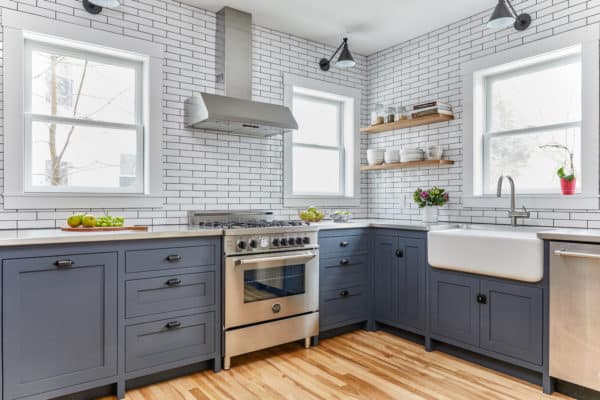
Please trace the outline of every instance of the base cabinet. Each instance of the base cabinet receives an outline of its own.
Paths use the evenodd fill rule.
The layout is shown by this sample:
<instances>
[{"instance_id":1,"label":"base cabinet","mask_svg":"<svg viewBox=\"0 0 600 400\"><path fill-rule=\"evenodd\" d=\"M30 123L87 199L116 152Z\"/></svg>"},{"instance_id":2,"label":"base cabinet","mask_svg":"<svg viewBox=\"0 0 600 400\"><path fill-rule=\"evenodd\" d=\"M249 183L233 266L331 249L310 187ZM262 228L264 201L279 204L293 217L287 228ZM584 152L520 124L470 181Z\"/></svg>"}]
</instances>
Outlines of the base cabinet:
<instances>
[{"instance_id":1,"label":"base cabinet","mask_svg":"<svg viewBox=\"0 0 600 400\"><path fill-rule=\"evenodd\" d=\"M447 339L458 345L464 344L535 365L542 365L543 293L543 289L537 285L504 281L495 279L439 270L432 268L430 274L430 293L431 297L430 316L431 332L436 338Z\"/></svg>"},{"instance_id":2,"label":"base cabinet","mask_svg":"<svg viewBox=\"0 0 600 400\"><path fill-rule=\"evenodd\" d=\"M3 338L4 400L10 400L47 392L117 375L117 253L100 253L96 254L78 254L56 257L44 257L3 260Z\"/></svg>"},{"instance_id":3,"label":"base cabinet","mask_svg":"<svg viewBox=\"0 0 600 400\"><path fill-rule=\"evenodd\" d=\"M427 269L426 254L426 238L418 238L401 236L403 231L389 231L378 231L374 234L372 244L373 301L373 317L375 321L411 330L420 333L424 333L426 312L426 273Z\"/></svg>"}]
</instances>

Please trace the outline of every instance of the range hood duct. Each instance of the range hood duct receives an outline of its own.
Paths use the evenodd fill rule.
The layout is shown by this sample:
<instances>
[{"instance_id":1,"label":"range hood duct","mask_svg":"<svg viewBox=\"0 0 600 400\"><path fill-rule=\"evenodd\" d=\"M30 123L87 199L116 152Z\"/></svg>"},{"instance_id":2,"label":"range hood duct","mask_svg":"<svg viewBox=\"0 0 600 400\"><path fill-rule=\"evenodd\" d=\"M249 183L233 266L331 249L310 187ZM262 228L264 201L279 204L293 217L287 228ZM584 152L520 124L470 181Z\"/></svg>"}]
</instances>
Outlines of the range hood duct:
<instances>
[{"instance_id":1,"label":"range hood duct","mask_svg":"<svg viewBox=\"0 0 600 400\"><path fill-rule=\"evenodd\" d=\"M297 129L298 125L289 108L282 106L262 102L252 101L252 34L251 30L252 20L251 14L226 7L217 13L216 56L216 72L217 90L224 92L225 96L206 93L201 93L190 98L185 101L185 123L186 127L228 132L241 135L260 136L270 136Z\"/></svg>"}]
</instances>

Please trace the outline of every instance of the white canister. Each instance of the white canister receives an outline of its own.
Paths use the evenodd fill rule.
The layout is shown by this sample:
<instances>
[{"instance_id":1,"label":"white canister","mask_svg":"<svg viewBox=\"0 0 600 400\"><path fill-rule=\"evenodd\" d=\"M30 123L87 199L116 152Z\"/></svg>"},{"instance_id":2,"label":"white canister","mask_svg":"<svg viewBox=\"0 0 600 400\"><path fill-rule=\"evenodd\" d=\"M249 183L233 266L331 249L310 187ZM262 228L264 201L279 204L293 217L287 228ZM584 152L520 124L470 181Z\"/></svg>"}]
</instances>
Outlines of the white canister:
<instances>
[{"instance_id":1,"label":"white canister","mask_svg":"<svg viewBox=\"0 0 600 400\"><path fill-rule=\"evenodd\" d=\"M384 162L384 158L385 150L383 149L368 149L367 152L367 160L369 165L376 165L381 164Z\"/></svg>"}]
</instances>

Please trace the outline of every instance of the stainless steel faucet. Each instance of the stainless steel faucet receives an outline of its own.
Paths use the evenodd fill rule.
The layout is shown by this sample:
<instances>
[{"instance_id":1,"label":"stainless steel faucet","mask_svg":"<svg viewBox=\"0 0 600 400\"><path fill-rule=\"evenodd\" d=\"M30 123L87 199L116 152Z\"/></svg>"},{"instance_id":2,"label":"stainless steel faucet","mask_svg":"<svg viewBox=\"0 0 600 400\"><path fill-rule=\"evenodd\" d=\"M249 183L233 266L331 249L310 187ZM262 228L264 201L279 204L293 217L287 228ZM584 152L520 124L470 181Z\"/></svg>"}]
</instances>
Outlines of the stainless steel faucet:
<instances>
[{"instance_id":1,"label":"stainless steel faucet","mask_svg":"<svg viewBox=\"0 0 600 400\"><path fill-rule=\"evenodd\" d=\"M510 176L500 176L498 180L497 187L497 197L502 197L502 186L504 178L505 178L509 181L511 193L510 201L511 201L510 205L509 216L511 218L512 226L516 228L518 218L530 218L530 213L523 205L522 210L516 210L515 205L515 186L513 178Z\"/></svg>"}]
</instances>

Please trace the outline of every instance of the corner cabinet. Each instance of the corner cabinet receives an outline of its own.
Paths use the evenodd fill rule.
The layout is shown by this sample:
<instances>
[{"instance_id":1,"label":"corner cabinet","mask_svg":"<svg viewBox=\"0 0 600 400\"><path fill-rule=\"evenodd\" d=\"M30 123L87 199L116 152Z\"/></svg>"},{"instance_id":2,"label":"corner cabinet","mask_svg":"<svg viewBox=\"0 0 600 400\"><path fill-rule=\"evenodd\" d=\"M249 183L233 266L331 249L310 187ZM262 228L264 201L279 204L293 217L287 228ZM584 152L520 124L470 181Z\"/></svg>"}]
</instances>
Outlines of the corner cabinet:
<instances>
[{"instance_id":1,"label":"corner cabinet","mask_svg":"<svg viewBox=\"0 0 600 400\"><path fill-rule=\"evenodd\" d=\"M527 367L542 365L543 309L543 288L537 285L503 280L431 268L430 279L431 304L430 315L431 334L434 339L446 342L510 362L525 362Z\"/></svg>"},{"instance_id":2,"label":"corner cabinet","mask_svg":"<svg viewBox=\"0 0 600 400\"><path fill-rule=\"evenodd\" d=\"M9 400L52 391L117 375L117 253L98 253L94 254L73 254L62 256L39 257L3 260L3 335L4 399Z\"/></svg>"},{"instance_id":3,"label":"corner cabinet","mask_svg":"<svg viewBox=\"0 0 600 400\"><path fill-rule=\"evenodd\" d=\"M376 229L372 234L371 242L373 315L374 321L421 334L425 333L426 309L426 274L427 270L426 251L426 234L422 232L412 232L397 230Z\"/></svg>"}]
</instances>

